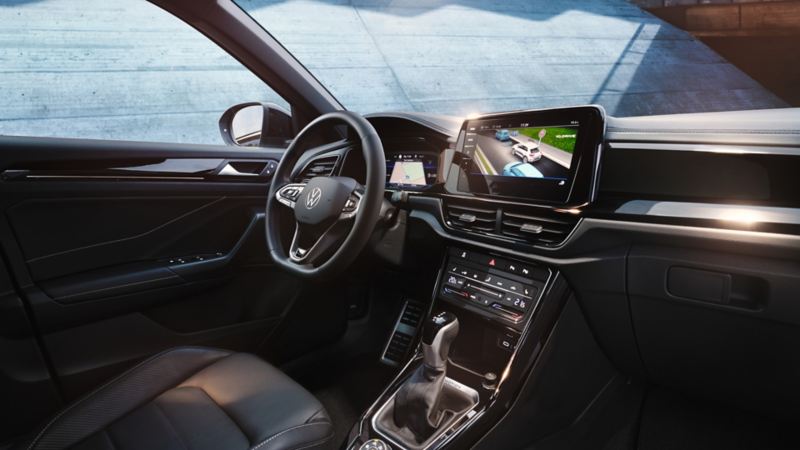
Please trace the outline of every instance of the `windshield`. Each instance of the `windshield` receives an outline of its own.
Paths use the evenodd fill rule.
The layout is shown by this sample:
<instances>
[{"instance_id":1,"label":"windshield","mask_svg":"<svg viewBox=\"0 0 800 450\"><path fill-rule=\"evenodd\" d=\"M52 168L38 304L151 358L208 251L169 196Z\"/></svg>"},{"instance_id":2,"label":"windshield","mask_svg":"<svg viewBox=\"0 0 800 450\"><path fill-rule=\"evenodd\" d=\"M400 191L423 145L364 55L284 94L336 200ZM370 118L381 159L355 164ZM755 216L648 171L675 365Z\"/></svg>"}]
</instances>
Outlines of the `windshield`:
<instances>
[{"instance_id":1,"label":"windshield","mask_svg":"<svg viewBox=\"0 0 800 450\"><path fill-rule=\"evenodd\" d=\"M385 111L417 111L458 115L583 104L599 104L614 116L627 116L786 107L787 103L692 35L623 0L570 1L490 0L362 0L358 1L310 0L237 0L240 5L304 64L346 108L362 113Z\"/></svg>"}]
</instances>

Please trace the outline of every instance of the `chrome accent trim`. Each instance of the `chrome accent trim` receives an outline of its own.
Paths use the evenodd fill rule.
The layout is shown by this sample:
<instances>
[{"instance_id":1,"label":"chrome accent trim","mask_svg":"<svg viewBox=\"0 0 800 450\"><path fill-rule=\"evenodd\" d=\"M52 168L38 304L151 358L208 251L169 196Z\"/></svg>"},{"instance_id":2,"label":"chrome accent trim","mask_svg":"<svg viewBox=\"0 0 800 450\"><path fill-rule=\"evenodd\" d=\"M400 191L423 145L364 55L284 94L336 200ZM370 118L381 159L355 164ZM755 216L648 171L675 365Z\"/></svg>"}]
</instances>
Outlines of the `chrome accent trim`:
<instances>
[{"instance_id":1,"label":"chrome accent trim","mask_svg":"<svg viewBox=\"0 0 800 450\"><path fill-rule=\"evenodd\" d=\"M639 200L631 200L620 206L614 213L624 214L692 219L701 219L725 221L736 223L761 223L800 224L800 209L796 208L758 206L726 204L682 202Z\"/></svg>"},{"instance_id":2,"label":"chrome accent trim","mask_svg":"<svg viewBox=\"0 0 800 450\"><path fill-rule=\"evenodd\" d=\"M297 241L299 226L296 222L295 231L290 245L289 256L292 261L296 263L302 263L315 248L326 234L336 225L338 221L335 221L319 236L311 247L304 249L299 247Z\"/></svg>"},{"instance_id":3,"label":"chrome accent trim","mask_svg":"<svg viewBox=\"0 0 800 450\"><path fill-rule=\"evenodd\" d=\"M462 213L458 218L459 221L467 223L471 223L476 222L477 218L475 215L467 213Z\"/></svg>"},{"instance_id":4,"label":"chrome accent trim","mask_svg":"<svg viewBox=\"0 0 800 450\"><path fill-rule=\"evenodd\" d=\"M448 199L481 202L491 204L498 204L536 208L559 212L563 212L569 210L576 210L587 206L591 203L586 202L578 204L562 204L556 205L540 204L528 202L511 200L500 198L479 197L460 194L448 193L440 193L439 198ZM435 198L420 192L408 192L410 196L414 196L424 198Z\"/></svg>"},{"instance_id":5,"label":"chrome accent trim","mask_svg":"<svg viewBox=\"0 0 800 450\"><path fill-rule=\"evenodd\" d=\"M581 235L593 229L605 229L634 232L650 233L654 234L718 240L729 242L742 243L800 250L800 236L781 233L774 233L758 231L729 229L709 227L663 224L603 219L588 218L583 220L579 231L573 239L577 239Z\"/></svg>"},{"instance_id":6,"label":"chrome accent trim","mask_svg":"<svg viewBox=\"0 0 800 450\"><path fill-rule=\"evenodd\" d=\"M782 249L800 250L800 236L744 230L736 230L706 227L660 224L604 219L584 218L578 224L573 232L559 248L536 248L540 250L551 251L565 247L589 231L596 229L614 230L626 232L634 232L673 236L688 237L721 241L761 245ZM589 262L597 259L593 257L572 257L562 258L527 252L522 252L498 245L453 235L447 232L436 218L430 213L415 210L411 212L410 217L418 219L427 223L437 235L451 242L455 242L480 248L524 260L559 266Z\"/></svg>"},{"instance_id":7,"label":"chrome accent trim","mask_svg":"<svg viewBox=\"0 0 800 450\"><path fill-rule=\"evenodd\" d=\"M543 230L543 226L534 224L526 223L525 223L520 227L520 231L523 232L533 234L540 234Z\"/></svg>"},{"instance_id":8,"label":"chrome accent trim","mask_svg":"<svg viewBox=\"0 0 800 450\"><path fill-rule=\"evenodd\" d=\"M24 175L24 177L17 177L14 179L43 180L117 180L121 179L126 180L140 180L181 181L191 180L194 181L204 181L205 177L189 176L176 176L124 175Z\"/></svg>"},{"instance_id":9,"label":"chrome accent trim","mask_svg":"<svg viewBox=\"0 0 800 450\"><path fill-rule=\"evenodd\" d=\"M229 163L225 163L227 164L219 171L218 175L223 176L249 177L257 177L261 174L257 173L240 172Z\"/></svg>"},{"instance_id":10,"label":"chrome accent trim","mask_svg":"<svg viewBox=\"0 0 800 450\"><path fill-rule=\"evenodd\" d=\"M619 142L609 141L608 146L612 149L623 149L646 150L667 151L698 152L728 154L751 154L774 155L800 156L800 149L794 147L762 146L746 145L748 146L720 144L719 145L709 144L692 144L670 143L636 142Z\"/></svg>"},{"instance_id":11,"label":"chrome accent trim","mask_svg":"<svg viewBox=\"0 0 800 450\"><path fill-rule=\"evenodd\" d=\"M322 196L322 191L320 187L314 187L311 191L307 196L305 201L305 205L307 209L313 209L319 202Z\"/></svg>"}]
</instances>

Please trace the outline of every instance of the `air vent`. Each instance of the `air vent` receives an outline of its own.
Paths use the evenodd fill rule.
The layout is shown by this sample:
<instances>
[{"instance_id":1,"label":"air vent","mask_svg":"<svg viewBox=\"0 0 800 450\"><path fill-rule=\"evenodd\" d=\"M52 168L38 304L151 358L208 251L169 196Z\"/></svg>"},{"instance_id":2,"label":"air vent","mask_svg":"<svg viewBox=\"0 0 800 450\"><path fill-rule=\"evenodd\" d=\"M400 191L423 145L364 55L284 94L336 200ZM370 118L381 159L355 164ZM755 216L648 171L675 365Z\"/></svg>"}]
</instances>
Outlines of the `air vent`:
<instances>
[{"instance_id":1,"label":"air vent","mask_svg":"<svg viewBox=\"0 0 800 450\"><path fill-rule=\"evenodd\" d=\"M489 233L495 232L497 217L497 210L493 209L451 204L445 206L445 217L447 224L455 228L473 231L477 231Z\"/></svg>"},{"instance_id":2,"label":"air vent","mask_svg":"<svg viewBox=\"0 0 800 450\"><path fill-rule=\"evenodd\" d=\"M423 304L409 299L405 304L389 341L385 347L381 361L390 365L398 365L404 362L407 357L411 352L413 343L421 322L425 314L425 309Z\"/></svg>"},{"instance_id":3,"label":"air vent","mask_svg":"<svg viewBox=\"0 0 800 450\"><path fill-rule=\"evenodd\" d=\"M308 163L300 173L299 175L295 177L295 182L307 183L311 179L318 176L330 176L332 175L338 160L338 156L331 156L329 157L324 157L316 159Z\"/></svg>"},{"instance_id":4,"label":"air vent","mask_svg":"<svg viewBox=\"0 0 800 450\"><path fill-rule=\"evenodd\" d=\"M553 215L543 216L532 216L503 211L501 218L501 232L505 236L537 245L546 246L556 246L562 243L574 228L577 223L577 218L569 216L557 216Z\"/></svg>"}]
</instances>

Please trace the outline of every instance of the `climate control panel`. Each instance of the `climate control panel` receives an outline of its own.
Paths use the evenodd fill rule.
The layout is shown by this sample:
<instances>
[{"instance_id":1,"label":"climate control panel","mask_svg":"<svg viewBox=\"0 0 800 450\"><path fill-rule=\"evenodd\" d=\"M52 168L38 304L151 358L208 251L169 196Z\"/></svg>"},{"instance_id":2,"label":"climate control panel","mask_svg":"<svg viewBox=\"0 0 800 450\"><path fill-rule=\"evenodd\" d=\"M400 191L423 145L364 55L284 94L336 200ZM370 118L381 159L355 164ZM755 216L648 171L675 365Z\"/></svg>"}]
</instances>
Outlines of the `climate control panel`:
<instances>
[{"instance_id":1,"label":"climate control panel","mask_svg":"<svg viewBox=\"0 0 800 450\"><path fill-rule=\"evenodd\" d=\"M516 325L521 323L535 307L541 292L550 274L549 269L536 265L459 248L450 248L440 284L440 295L447 300L477 307L480 311Z\"/></svg>"}]
</instances>

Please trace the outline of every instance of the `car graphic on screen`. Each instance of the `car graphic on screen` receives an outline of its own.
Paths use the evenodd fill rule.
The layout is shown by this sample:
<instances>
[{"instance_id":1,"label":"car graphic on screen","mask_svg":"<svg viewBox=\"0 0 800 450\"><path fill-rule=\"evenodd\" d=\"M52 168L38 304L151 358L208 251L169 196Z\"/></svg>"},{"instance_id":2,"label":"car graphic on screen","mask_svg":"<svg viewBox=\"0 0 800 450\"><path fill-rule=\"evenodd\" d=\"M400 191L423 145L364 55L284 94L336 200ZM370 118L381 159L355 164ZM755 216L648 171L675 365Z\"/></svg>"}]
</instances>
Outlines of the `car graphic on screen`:
<instances>
[{"instance_id":1,"label":"car graphic on screen","mask_svg":"<svg viewBox=\"0 0 800 450\"><path fill-rule=\"evenodd\" d=\"M520 158L523 162L528 163L539 161L542 157L541 152L538 147L538 144L532 142L530 143L519 143L514 145L511 150L512 154Z\"/></svg>"},{"instance_id":2,"label":"car graphic on screen","mask_svg":"<svg viewBox=\"0 0 800 450\"><path fill-rule=\"evenodd\" d=\"M523 177L532 178L543 178L543 174L537 169L530 164L522 162L513 162L506 164L503 170L503 176Z\"/></svg>"},{"instance_id":3,"label":"car graphic on screen","mask_svg":"<svg viewBox=\"0 0 800 450\"><path fill-rule=\"evenodd\" d=\"M506 129L496 130L495 137L496 139L503 142L509 141L511 138L509 131L509 130Z\"/></svg>"}]
</instances>

